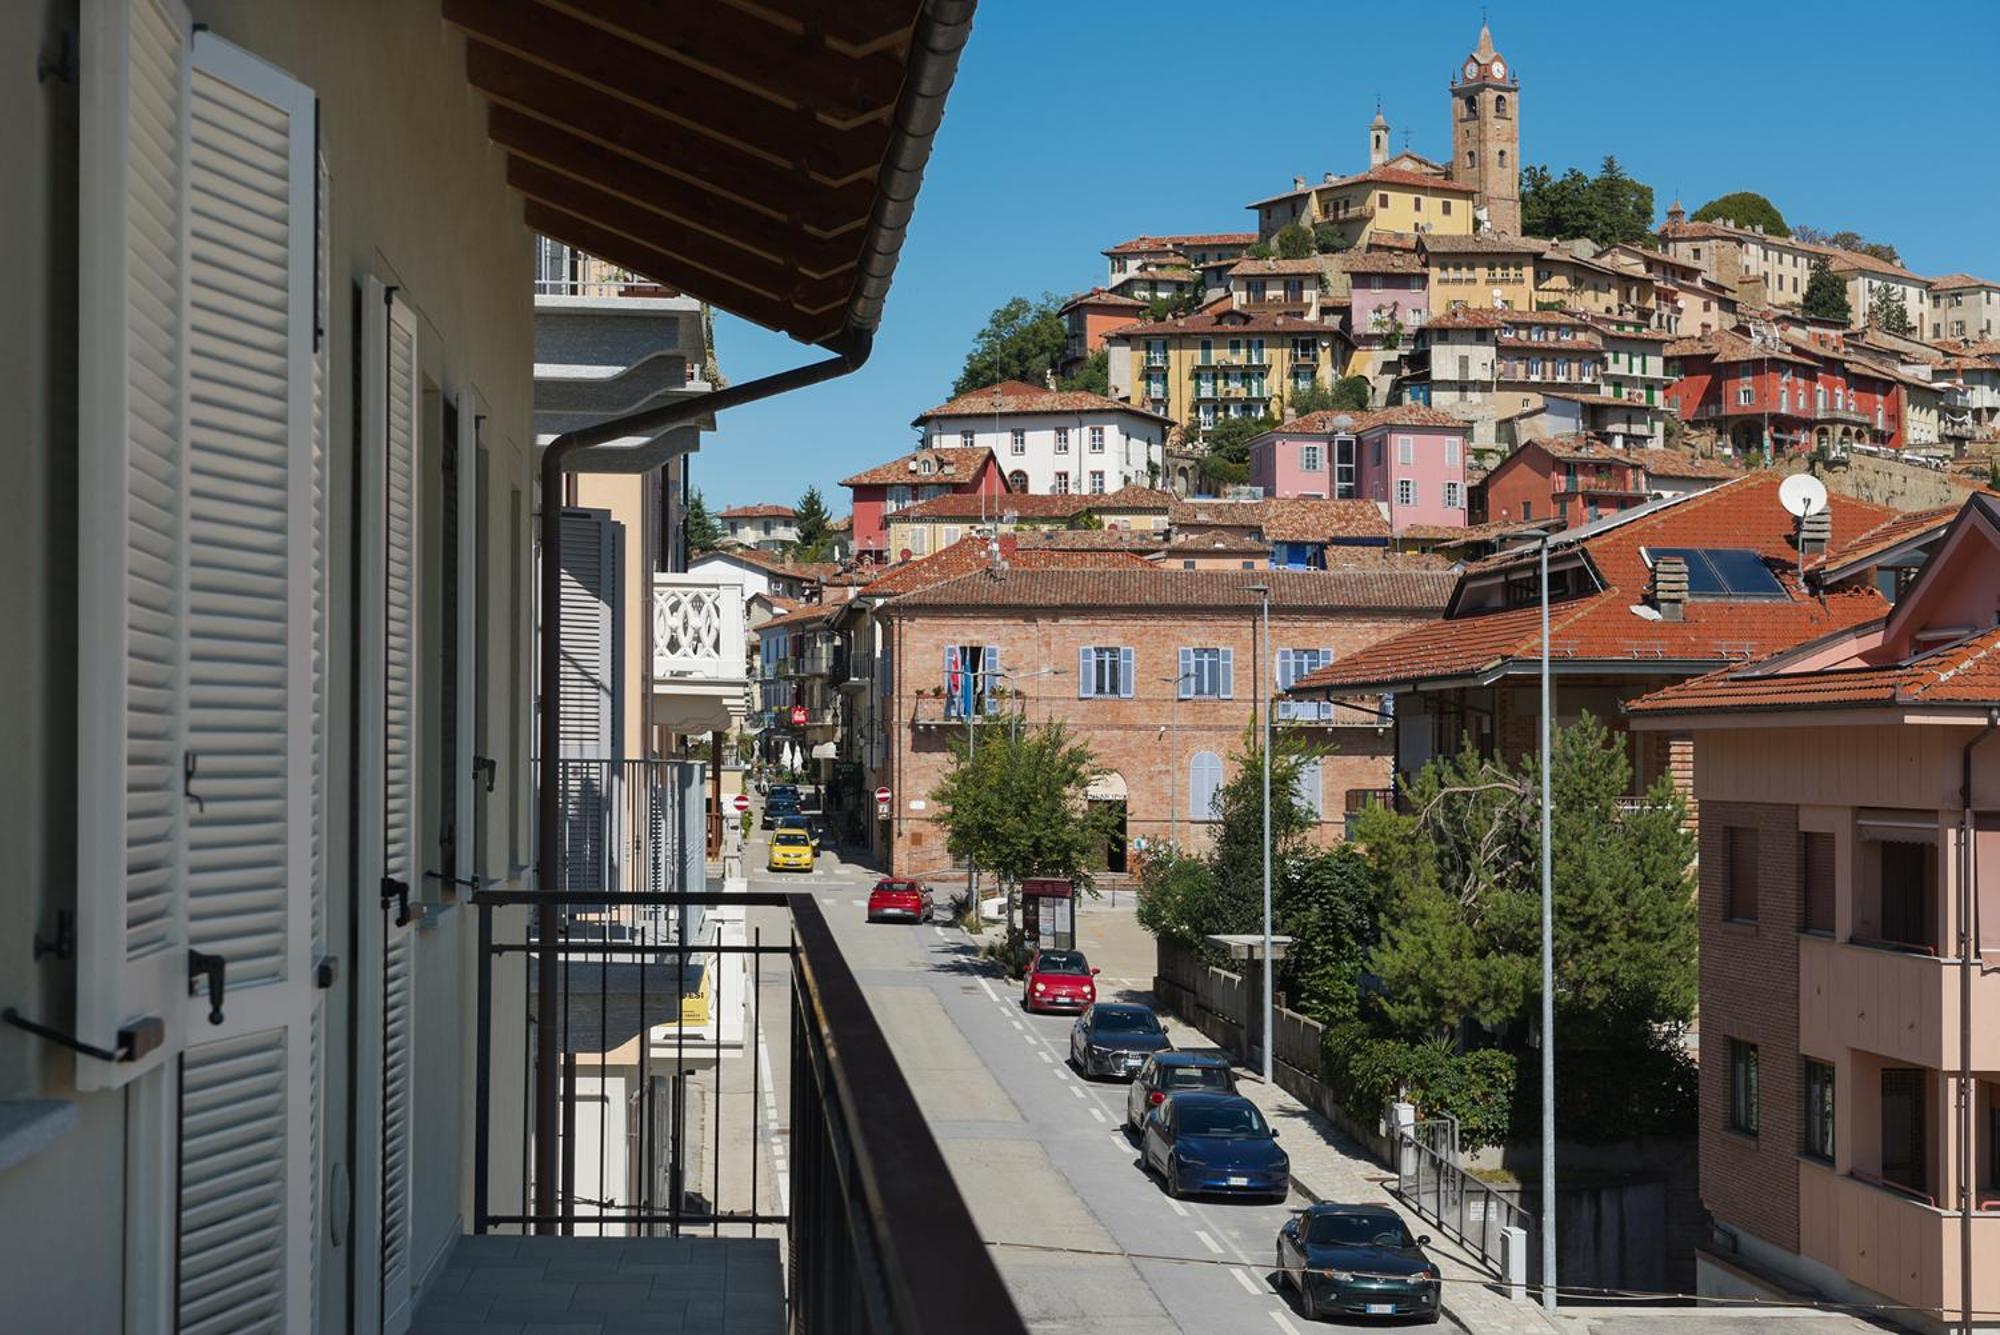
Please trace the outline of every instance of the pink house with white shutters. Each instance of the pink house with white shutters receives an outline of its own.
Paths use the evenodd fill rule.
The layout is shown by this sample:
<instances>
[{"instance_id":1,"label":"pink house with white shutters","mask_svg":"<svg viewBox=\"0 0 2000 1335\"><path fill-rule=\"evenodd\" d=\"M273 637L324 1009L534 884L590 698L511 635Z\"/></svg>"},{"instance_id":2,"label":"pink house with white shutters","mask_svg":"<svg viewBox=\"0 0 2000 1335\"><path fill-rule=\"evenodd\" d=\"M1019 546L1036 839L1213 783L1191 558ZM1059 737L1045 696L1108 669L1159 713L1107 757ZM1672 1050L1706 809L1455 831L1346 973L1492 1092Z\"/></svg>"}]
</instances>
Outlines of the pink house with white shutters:
<instances>
[{"instance_id":1,"label":"pink house with white shutters","mask_svg":"<svg viewBox=\"0 0 2000 1335\"><path fill-rule=\"evenodd\" d=\"M1253 439L1249 445L1249 483L1263 488L1264 496L1372 500L1382 507L1394 533L1413 525L1464 527L1467 522L1467 461L1471 426L1441 411L1421 405L1404 405L1379 410L1350 413L1326 411L1299 417Z\"/></svg>"}]
</instances>

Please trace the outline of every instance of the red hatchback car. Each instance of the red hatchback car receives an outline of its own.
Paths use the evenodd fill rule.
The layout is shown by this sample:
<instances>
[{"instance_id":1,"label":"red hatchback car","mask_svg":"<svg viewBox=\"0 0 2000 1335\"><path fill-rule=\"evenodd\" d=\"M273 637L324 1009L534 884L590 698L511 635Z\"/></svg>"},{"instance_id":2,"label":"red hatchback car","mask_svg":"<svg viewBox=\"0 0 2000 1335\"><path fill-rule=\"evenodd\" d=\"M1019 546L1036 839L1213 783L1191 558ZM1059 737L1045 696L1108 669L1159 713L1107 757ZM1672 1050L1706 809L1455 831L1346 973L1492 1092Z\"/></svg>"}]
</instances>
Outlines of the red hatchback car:
<instances>
[{"instance_id":1,"label":"red hatchback car","mask_svg":"<svg viewBox=\"0 0 2000 1335\"><path fill-rule=\"evenodd\" d=\"M920 922L930 922L933 911L933 898L929 888L914 880L895 878L883 878L872 888L867 905L867 921L872 922L884 919L897 919Z\"/></svg>"},{"instance_id":2,"label":"red hatchback car","mask_svg":"<svg viewBox=\"0 0 2000 1335\"><path fill-rule=\"evenodd\" d=\"M1100 970L1089 965L1081 952L1073 950L1046 950L1038 950L1028 963L1023 980L1023 1000L1025 1008L1031 1011L1058 1010L1082 1010L1096 1002L1095 977Z\"/></svg>"}]
</instances>

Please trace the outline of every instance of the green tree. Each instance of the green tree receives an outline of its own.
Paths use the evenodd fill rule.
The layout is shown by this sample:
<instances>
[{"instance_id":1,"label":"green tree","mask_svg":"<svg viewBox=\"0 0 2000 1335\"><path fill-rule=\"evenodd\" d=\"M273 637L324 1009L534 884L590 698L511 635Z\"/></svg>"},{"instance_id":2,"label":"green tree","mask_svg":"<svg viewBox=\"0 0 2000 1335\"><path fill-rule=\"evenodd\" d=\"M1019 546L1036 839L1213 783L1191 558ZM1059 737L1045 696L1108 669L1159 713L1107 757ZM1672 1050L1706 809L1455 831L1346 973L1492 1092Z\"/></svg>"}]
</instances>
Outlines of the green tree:
<instances>
[{"instance_id":1,"label":"green tree","mask_svg":"<svg viewBox=\"0 0 2000 1335\"><path fill-rule=\"evenodd\" d=\"M1345 237L1342 224L1330 221L1322 221L1314 225L1312 233L1315 250L1320 253L1336 253L1350 249L1350 244Z\"/></svg>"},{"instance_id":2,"label":"green tree","mask_svg":"<svg viewBox=\"0 0 2000 1335\"><path fill-rule=\"evenodd\" d=\"M1254 259L1269 259L1274 257L1275 253L1271 242L1260 240L1245 248L1244 257Z\"/></svg>"},{"instance_id":3,"label":"green tree","mask_svg":"<svg viewBox=\"0 0 2000 1335\"><path fill-rule=\"evenodd\" d=\"M1294 393L1286 406L1295 417L1325 411L1361 412L1367 409L1371 395L1370 382L1364 374L1340 378L1330 387L1315 384L1307 389Z\"/></svg>"},{"instance_id":4,"label":"green tree","mask_svg":"<svg viewBox=\"0 0 2000 1335\"><path fill-rule=\"evenodd\" d=\"M1544 164L1524 168L1521 178L1522 231L1525 235L1554 239L1588 238L1602 245L1638 243L1651 233L1654 199L1652 188L1628 176L1614 156L1606 156L1594 177L1573 166L1558 177Z\"/></svg>"},{"instance_id":5,"label":"green tree","mask_svg":"<svg viewBox=\"0 0 2000 1335\"><path fill-rule=\"evenodd\" d=\"M1074 531L1102 531L1105 527L1104 520L1094 512L1086 510L1072 518L1067 525L1068 529Z\"/></svg>"},{"instance_id":6,"label":"green tree","mask_svg":"<svg viewBox=\"0 0 2000 1335\"><path fill-rule=\"evenodd\" d=\"M817 486L809 486L794 507L797 536L791 548L792 559L802 561L822 561L826 559L832 544L831 520Z\"/></svg>"},{"instance_id":7,"label":"green tree","mask_svg":"<svg viewBox=\"0 0 2000 1335\"><path fill-rule=\"evenodd\" d=\"M1223 417L1206 432L1207 449L1200 463L1204 479L1216 486L1238 485L1248 477L1248 441L1278 424L1269 416L1253 417Z\"/></svg>"},{"instance_id":8,"label":"green tree","mask_svg":"<svg viewBox=\"0 0 2000 1335\"><path fill-rule=\"evenodd\" d=\"M1036 876L1071 878L1087 891L1092 883L1091 869L1101 856L1116 825L1109 805L1087 801L1087 788L1106 772L1090 747L1074 737L1060 720L1024 731L1019 716L981 726L972 745L954 738L950 767L928 797L938 806L937 820L946 828L948 852L993 872L1009 885Z\"/></svg>"},{"instance_id":9,"label":"green tree","mask_svg":"<svg viewBox=\"0 0 2000 1335\"><path fill-rule=\"evenodd\" d=\"M1274 241L1276 251L1279 258L1291 260L1309 258L1315 253L1315 243L1313 233L1300 223L1294 221L1285 225L1275 234Z\"/></svg>"},{"instance_id":10,"label":"green tree","mask_svg":"<svg viewBox=\"0 0 2000 1335\"><path fill-rule=\"evenodd\" d=\"M725 535L722 528L708 510L702 493L697 490L690 495L684 512L682 525L689 553L713 550L719 547Z\"/></svg>"},{"instance_id":11,"label":"green tree","mask_svg":"<svg viewBox=\"0 0 2000 1335\"><path fill-rule=\"evenodd\" d=\"M1870 308L1869 319L1871 324L1887 333L1902 336L1914 336L1915 326L1909 315L1900 289L1884 286L1877 291Z\"/></svg>"},{"instance_id":12,"label":"green tree","mask_svg":"<svg viewBox=\"0 0 2000 1335\"><path fill-rule=\"evenodd\" d=\"M1090 392L1100 395L1109 395L1108 372L1108 350L1101 347L1082 362L1074 374L1059 379L1059 387L1065 390Z\"/></svg>"},{"instance_id":13,"label":"green tree","mask_svg":"<svg viewBox=\"0 0 2000 1335\"><path fill-rule=\"evenodd\" d=\"M1748 191L1737 191L1709 200L1691 215L1691 220L1727 222L1746 228L1760 226L1770 235L1789 238L1791 231L1777 208L1761 194Z\"/></svg>"},{"instance_id":14,"label":"green tree","mask_svg":"<svg viewBox=\"0 0 2000 1335\"><path fill-rule=\"evenodd\" d=\"M951 392L956 395L1011 379L1041 386L1062 357L1068 334L1058 311L1061 301L1046 291L1038 300L1015 296L994 310L977 335Z\"/></svg>"},{"instance_id":15,"label":"green tree","mask_svg":"<svg viewBox=\"0 0 2000 1335\"><path fill-rule=\"evenodd\" d=\"M1832 273L1825 258L1821 257L1813 260L1808 284L1802 298L1801 309L1806 316L1847 324L1852 318L1851 306L1847 297L1845 284Z\"/></svg>"}]
</instances>

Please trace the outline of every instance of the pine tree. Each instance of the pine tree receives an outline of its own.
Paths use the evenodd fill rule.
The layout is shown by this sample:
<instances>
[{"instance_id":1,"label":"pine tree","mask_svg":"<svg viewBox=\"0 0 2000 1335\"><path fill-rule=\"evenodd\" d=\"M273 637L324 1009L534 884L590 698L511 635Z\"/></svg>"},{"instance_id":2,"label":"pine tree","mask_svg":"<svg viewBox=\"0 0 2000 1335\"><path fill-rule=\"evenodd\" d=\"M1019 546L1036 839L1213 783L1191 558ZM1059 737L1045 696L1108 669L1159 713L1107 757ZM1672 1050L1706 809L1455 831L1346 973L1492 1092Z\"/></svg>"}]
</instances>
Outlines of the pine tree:
<instances>
[{"instance_id":1,"label":"pine tree","mask_svg":"<svg viewBox=\"0 0 2000 1335\"><path fill-rule=\"evenodd\" d=\"M817 486L809 486L794 508L797 536L793 544L792 553L794 559L804 561L823 561L831 544L830 517Z\"/></svg>"},{"instance_id":2,"label":"pine tree","mask_svg":"<svg viewBox=\"0 0 2000 1335\"><path fill-rule=\"evenodd\" d=\"M1802 312L1809 317L1833 321L1846 325L1852 320L1852 313L1844 283L1833 274L1824 257L1813 260L1810 278L1802 299Z\"/></svg>"},{"instance_id":3,"label":"pine tree","mask_svg":"<svg viewBox=\"0 0 2000 1335\"><path fill-rule=\"evenodd\" d=\"M1876 291L1869 315L1870 323L1884 332L1900 336L1913 336L1915 329L1900 289L1884 286Z\"/></svg>"},{"instance_id":4,"label":"pine tree","mask_svg":"<svg viewBox=\"0 0 2000 1335\"><path fill-rule=\"evenodd\" d=\"M725 535L720 525L707 510L701 491L694 491L688 500L683 519L683 531L689 553L713 550L719 547Z\"/></svg>"}]
</instances>

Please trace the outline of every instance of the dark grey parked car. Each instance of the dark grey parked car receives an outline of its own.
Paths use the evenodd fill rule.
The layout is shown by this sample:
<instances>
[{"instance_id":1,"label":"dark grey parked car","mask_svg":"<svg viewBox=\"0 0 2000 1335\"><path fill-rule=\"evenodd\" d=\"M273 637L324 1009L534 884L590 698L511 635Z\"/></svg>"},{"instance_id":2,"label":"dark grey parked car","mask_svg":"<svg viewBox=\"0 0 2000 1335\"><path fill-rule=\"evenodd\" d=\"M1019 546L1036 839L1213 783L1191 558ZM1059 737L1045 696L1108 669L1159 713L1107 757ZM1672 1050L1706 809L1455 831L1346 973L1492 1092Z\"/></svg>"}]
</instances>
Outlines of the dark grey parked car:
<instances>
[{"instance_id":1,"label":"dark grey parked car","mask_svg":"<svg viewBox=\"0 0 2000 1335\"><path fill-rule=\"evenodd\" d=\"M1140 1071L1149 1056L1172 1046L1156 1016L1145 1006L1128 1003L1096 1003L1081 1013L1073 1027L1070 1042L1070 1062L1084 1077L1131 1078Z\"/></svg>"}]
</instances>

